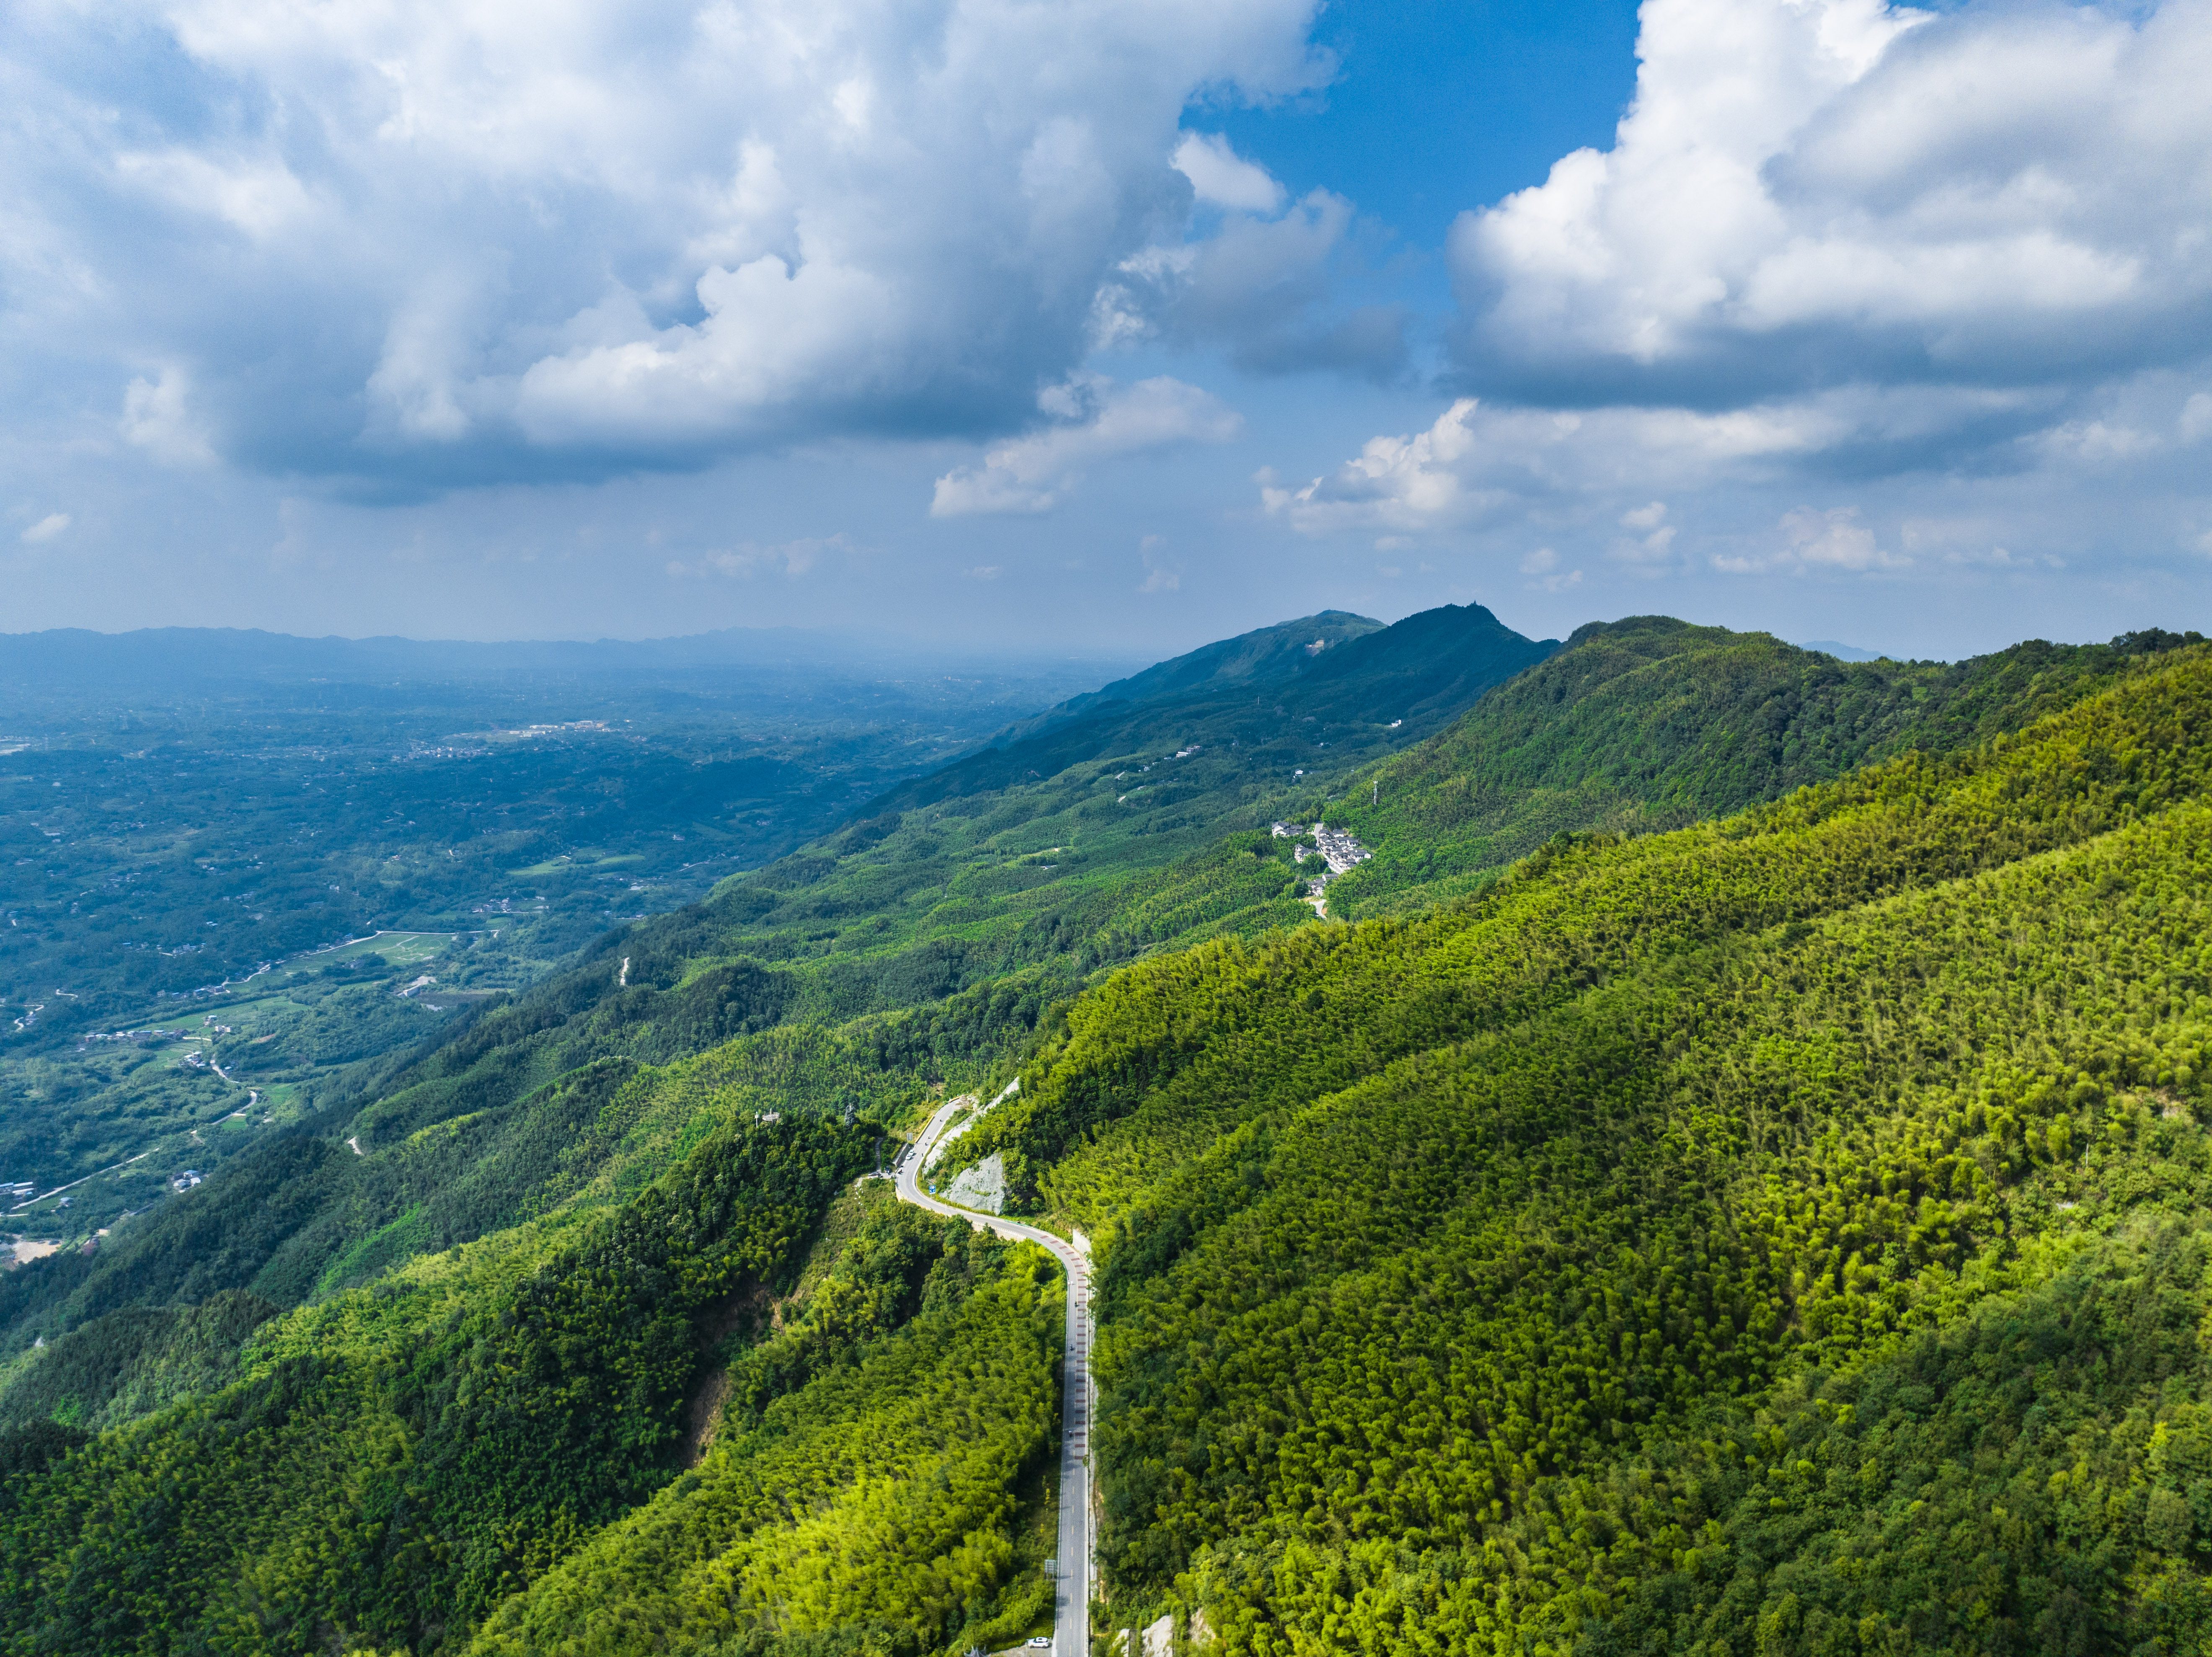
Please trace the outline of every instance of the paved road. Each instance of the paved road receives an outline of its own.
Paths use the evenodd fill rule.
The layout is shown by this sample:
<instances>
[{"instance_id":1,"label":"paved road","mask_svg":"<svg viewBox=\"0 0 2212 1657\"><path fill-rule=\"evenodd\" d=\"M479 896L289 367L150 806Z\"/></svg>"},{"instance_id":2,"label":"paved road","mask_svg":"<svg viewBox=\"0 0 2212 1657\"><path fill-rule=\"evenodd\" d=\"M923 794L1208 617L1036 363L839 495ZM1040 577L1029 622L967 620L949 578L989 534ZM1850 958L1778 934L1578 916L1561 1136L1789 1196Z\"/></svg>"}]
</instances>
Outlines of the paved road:
<instances>
[{"instance_id":1,"label":"paved road","mask_svg":"<svg viewBox=\"0 0 2212 1657\"><path fill-rule=\"evenodd\" d=\"M61 1186L57 1187L27 1199L7 1211L10 1216L22 1212L38 1202L70 1190L101 1174L113 1173L130 1166L150 1155L149 1150Z\"/></svg>"},{"instance_id":2,"label":"paved road","mask_svg":"<svg viewBox=\"0 0 2212 1657\"><path fill-rule=\"evenodd\" d=\"M1089 1361L1092 1331L1089 1261L1067 1241L1048 1232L1002 1217L978 1213L943 1203L921 1188L921 1170L956 1111L976 1100L972 1096L950 1101L938 1111L897 1167L896 1185L899 1199L939 1214L962 1218L1004 1237L1028 1240L1048 1249L1064 1266L1067 1284L1066 1344L1054 1652L1056 1657L1090 1657L1088 1614L1092 1576L1089 1450L1091 1385Z\"/></svg>"}]
</instances>

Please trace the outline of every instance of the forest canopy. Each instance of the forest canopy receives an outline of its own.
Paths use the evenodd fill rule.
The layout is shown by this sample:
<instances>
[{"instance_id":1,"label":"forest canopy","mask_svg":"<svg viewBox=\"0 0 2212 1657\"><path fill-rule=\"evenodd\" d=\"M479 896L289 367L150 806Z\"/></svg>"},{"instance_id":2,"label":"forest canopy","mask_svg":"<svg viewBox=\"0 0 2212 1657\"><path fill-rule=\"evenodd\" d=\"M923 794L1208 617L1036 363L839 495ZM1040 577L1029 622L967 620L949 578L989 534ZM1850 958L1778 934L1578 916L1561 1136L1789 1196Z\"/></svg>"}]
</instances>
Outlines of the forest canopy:
<instances>
[{"instance_id":1,"label":"forest canopy","mask_svg":"<svg viewBox=\"0 0 2212 1657\"><path fill-rule=\"evenodd\" d=\"M1281 838L1224 813L1182 851L1031 902L1068 858L1053 782L937 798L850 827L689 910L632 928L92 1256L54 1259L0 1280L0 1629L22 1651L900 1653L1000 1649L1048 1625L1061 1301L1048 1260L896 1205L876 1172L951 1089L1021 1083L959 1138L940 1172L998 1156L1013 1205L1091 1243L1097 1263L1100 1631L1153 1624L1218 1652L2185 1652L2212 1638L2212 1226L2203 1117L2212 1031L2212 648L2163 634L1945 665L1838 662L1770 640L1650 620L1589 630L1390 759L1360 762L1375 866L1339 883L1350 920L1296 902Z\"/></svg>"}]
</instances>

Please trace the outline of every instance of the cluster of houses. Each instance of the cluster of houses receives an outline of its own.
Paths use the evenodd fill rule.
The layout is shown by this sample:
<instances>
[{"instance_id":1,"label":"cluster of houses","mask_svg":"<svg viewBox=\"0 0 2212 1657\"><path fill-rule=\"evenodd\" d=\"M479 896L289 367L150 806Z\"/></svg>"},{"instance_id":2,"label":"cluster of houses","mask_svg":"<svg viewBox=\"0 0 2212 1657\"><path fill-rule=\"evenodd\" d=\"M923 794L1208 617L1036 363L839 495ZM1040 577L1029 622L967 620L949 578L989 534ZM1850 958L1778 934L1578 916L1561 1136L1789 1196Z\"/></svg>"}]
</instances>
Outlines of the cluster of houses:
<instances>
[{"instance_id":1,"label":"cluster of houses","mask_svg":"<svg viewBox=\"0 0 2212 1657\"><path fill-rule=\"evenodd\" d=\"M1306 830L1280 821L1271 825L1273 836L1291 839L1293 860L1303 863L1308 856L1318 854L1327 865L1323 872L1308 881L1309 901L1322 898L1328 883L1371 858L1372 853L1346 831L1329 828L1324 822L1316 822ZM1310 834L1315 844L1310 852L1302 841Z\"/></svg>"},{"instance_id":2,"label":"cluster of houses","mask_svg":"<svg viewBox=\"0 0 2212 1657\"><path fill-rule=\"evenodd\" d=\"M88 1032L79 1038L83 1042L128 1042L136 1045L151 1041L189 1039L191 1033L184 1029L169 1029L155 1026L110 1032ZM221 1027L225 1034L229 1027Z\"/></svg>"}]
</instances>

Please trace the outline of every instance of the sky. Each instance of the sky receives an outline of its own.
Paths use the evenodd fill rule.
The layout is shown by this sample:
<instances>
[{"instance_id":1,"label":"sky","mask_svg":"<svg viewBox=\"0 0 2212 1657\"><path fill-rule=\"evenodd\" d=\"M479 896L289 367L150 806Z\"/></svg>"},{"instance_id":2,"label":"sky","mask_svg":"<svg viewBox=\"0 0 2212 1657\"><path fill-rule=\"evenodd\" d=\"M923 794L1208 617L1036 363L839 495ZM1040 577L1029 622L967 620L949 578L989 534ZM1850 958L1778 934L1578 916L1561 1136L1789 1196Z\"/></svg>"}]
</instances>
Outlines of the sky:
<instances>
[{"instance_id":1,"label":"sky","mask_svg":"<svg viewBox=\"0 0 2212 1657\"><path fill-rule=\"evenodd\" d=\"M0 630L204 624L438 638L658 637L739 625L865 629L970 651L1151 656L1325 607L1392 618L1475 600L1532 636L1647 612L1930 657L2156 626L2212 629L2212 4L2209 0L2096 7L2001 0L1920 9L1860 0L15 0L0 23Z\"/></svg>"}]
</instances>

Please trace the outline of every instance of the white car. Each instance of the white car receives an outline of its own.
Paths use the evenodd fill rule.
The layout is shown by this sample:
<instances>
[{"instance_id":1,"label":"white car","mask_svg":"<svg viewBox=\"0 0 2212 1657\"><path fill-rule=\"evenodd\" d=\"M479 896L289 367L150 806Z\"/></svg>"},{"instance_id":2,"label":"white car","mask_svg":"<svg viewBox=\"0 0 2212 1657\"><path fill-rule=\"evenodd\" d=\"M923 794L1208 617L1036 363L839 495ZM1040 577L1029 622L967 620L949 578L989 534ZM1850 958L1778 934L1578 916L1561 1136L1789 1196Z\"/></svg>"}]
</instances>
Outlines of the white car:
<instances>
[{"instance_id":1,"label":"white car","mask_svg":"<svg viewBox=\"0 0 2212 1657\"><path fill-rule=\"evenodd\" d=\"M1037 1636L1030 1637L1024 1642L1024 1647L1033 1648L1049 1648L1053 1643L1051 1636Z\"/></svg>"}]
</instances>

